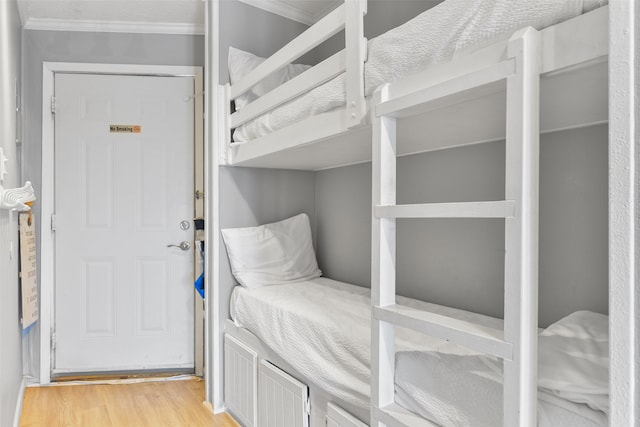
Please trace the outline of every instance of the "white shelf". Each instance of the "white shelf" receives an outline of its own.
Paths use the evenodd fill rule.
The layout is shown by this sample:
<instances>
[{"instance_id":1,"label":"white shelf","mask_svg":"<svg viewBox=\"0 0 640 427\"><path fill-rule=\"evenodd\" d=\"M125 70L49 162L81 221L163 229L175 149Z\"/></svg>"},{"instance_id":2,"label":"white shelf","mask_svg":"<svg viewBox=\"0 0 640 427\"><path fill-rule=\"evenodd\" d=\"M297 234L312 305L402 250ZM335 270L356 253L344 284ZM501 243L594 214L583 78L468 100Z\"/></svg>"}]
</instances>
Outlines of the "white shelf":
<instances>
[{"instance_id":1,"label":"white shelf","mask_svg":"<svg viewBox=\"0 0 640 427\"><path fill-rule=\"evenodd\" d=\"M374 318L383 321L414 330L428 335L447 340L479 352L493 355L506 360L512 360L513 354L513 344L504 341L504 332L496 329L438 314L396 304L390 306L374 308Z\"/></svg>"}]
</instances>

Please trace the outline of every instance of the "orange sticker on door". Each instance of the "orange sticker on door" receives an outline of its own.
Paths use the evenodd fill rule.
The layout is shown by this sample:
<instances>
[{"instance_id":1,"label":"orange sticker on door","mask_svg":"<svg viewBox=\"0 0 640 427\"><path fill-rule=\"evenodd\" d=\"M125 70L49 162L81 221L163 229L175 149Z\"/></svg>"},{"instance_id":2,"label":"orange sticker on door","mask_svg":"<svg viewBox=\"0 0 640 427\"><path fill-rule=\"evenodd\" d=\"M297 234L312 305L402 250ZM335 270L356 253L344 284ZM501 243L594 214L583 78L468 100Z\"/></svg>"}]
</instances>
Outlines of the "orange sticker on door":
<instances>
[{"instance_id":1,"label":"orange sticker on door","mask_svg":"<svg viewBox=\"0 0 640 427\"><path fill-rule=\"evenodd\" d=\"M141 133L141 126L139 125L109 125L110 134L111 133Z\"/></svg>"}]
</instances>

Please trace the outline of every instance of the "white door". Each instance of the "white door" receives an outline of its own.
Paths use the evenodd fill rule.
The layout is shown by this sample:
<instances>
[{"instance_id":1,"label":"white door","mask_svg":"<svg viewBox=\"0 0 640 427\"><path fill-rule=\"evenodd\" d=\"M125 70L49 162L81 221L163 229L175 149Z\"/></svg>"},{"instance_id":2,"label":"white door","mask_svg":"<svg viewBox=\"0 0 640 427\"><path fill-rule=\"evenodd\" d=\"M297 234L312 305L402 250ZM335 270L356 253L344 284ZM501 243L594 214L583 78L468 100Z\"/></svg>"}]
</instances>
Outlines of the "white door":
<instances>
[{"instance_id":1,"label":"white door","mask_svg":"<svg viewBox=\"0 0 640 427\"><path fill-rule=\"evenodd\" d=\"M193 245L193 148L194 82L192 77L171 77L71 74L55 74L55 297L54 374L93 372L193 368L193 251L166 245L184 242ZM189 229L183 230L181 221L188 221Z\"/></svg>"}]
</instances>

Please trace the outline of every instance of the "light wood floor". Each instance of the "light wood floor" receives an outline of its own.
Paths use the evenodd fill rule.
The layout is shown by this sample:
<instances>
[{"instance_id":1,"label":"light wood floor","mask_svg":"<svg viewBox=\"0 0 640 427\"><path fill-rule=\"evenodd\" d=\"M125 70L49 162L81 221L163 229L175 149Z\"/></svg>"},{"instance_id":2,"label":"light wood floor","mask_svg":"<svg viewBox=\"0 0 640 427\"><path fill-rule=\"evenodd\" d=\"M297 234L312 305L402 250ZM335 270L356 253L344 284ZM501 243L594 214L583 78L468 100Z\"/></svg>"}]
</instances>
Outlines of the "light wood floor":
<instances>
[{"instance_id":1,"label":"light wood floor","mask_svg":"<svg viewBox=\"0 0 640 427\"><path fill-rule=\"evenodd\" d=\"M26 390L20 426L25 427L45 426L50 427L144 427L148 426L187 427L237 427L236 423L227 414L215 415L203 404L205 398L204 381L196 378L191 379L129 384L92 384L33 387Z\"/></svg>"}]
</instances>

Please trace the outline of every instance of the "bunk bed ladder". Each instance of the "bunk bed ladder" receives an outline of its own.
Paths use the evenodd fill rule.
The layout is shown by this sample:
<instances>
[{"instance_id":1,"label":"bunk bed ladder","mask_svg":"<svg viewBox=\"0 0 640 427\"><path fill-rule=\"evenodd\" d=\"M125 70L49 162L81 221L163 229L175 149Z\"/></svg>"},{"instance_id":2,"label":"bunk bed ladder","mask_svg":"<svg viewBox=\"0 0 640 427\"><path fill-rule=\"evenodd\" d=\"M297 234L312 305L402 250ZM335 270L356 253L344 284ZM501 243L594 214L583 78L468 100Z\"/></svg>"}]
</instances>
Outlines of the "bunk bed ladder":
<instances>
[{"instance_id":1,"label":"bunk bed ladder","mask_svg":"<svg viewBox=\"0 0 640 427\"><path fill-rule=\"evenodd\" d=\"M452 82L443 82L400 98L393 98L393 83L377 91L372 114L373 136L372 300L371 397L371 426L428 426L435 425L403 409L394 403L395 327L401 326L454 342L482 353L487 353L504 360L503 426L535 427L537 405L538 223L539 95L540 45L538 32L530 27L515 33L509 41L506 58L488 69L471 72L458 81L459 89L451 91ZM487 88L497 82L506 83L506 146L505 201L396 205L396 118L420 109L427 110L431 101L441 102L444 97L479 88ZM504 330L496 330L457 319L415 309L396 304L396 218L505 218Z\"/></svg>"}]
</instances>

